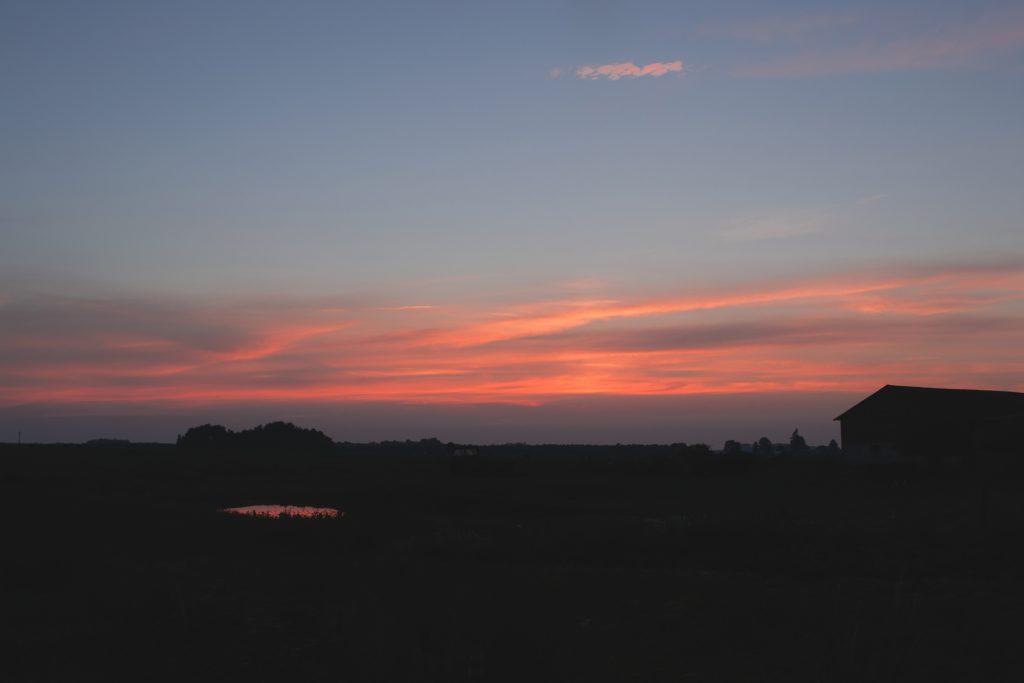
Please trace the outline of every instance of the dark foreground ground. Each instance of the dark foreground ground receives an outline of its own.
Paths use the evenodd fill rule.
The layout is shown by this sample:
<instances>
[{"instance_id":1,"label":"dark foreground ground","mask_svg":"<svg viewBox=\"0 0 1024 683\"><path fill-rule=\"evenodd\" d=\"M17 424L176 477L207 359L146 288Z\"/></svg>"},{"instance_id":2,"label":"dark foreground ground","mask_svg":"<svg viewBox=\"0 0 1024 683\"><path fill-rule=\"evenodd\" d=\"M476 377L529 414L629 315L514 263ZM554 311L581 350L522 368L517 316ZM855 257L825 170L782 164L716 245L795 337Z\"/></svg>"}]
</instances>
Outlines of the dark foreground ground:
<instances>
[{"instance_id":1,"label":"dark foreground ground","mask_svg":"<svg viewBox=\"0 0 1024 683\"><path fill-rule=\"evenodd\" d=\"M720 472L656 466L605 466L584 460L540 462L526 454L516 466L465 466L453 472L447 455L349 447L321 456L212 457L178 452L172 447L0 447L3 558L0 562L0 681L240 681L1024 681L1023 484L1016 478L887 476L807 463L783 462ZM338 520L238 519L215 510L254 502L336 506L347 513Z\"/></svg>"}]
</instances>

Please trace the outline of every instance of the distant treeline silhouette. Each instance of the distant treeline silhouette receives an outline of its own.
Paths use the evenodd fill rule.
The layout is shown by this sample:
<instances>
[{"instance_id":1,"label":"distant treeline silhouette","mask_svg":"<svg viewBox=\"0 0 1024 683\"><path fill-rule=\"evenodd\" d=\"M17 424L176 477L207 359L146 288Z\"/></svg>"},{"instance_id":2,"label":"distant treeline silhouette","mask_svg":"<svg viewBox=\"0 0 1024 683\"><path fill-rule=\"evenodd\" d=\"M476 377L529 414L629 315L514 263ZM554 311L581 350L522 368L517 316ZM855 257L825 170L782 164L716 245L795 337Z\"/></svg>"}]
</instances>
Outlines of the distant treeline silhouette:
<instances>
[{"instance_id":1,"label":"distant treeline silhouette","mask_svg":"<svg viewBox=\"0 0 1024 683\"><path fill-rule=\"evenodd\" d=\"M177 452L201 456L204 461L232 467L279 466L286 460L294 465L322 466L326 458L342 457L358 468L353 458L382 456L381 465L414 471L444 471L456 476L528 476L545 473L582 474L611 474L623 476L720 476L742 475L770 464L797 466L807 459L806 466L836 465L841 452L834 441L828 446L809 447L796 429L787 443L775 444L765 437L750 445L729 439L721 451L702 443L596 445L592 444L538 444L512 443L475 446L442 441L436 438L365 443L335 442L319 430L299 427L289 422L278 421L235 432L221 425L205 424L193 427L177 438ZM122 445L114 440L98 440L91 445L119 450Z\"/></svg>"},{"instance_id":2,"label":"distant treeline silhouette","mask_svg":"<svg viewBox=\"0 0 1024 683\"><path fill-rule=\"evenodd\" d=\"M333 450L334 442L327 436L318 430L299 427L289 422L277 421L236 432L219 425L206 424L191 428L177 438L177 445L180 449L192 451L238 451L243 450L272 452L295 451L306 453Z\"/></svg>"}]
</instances>

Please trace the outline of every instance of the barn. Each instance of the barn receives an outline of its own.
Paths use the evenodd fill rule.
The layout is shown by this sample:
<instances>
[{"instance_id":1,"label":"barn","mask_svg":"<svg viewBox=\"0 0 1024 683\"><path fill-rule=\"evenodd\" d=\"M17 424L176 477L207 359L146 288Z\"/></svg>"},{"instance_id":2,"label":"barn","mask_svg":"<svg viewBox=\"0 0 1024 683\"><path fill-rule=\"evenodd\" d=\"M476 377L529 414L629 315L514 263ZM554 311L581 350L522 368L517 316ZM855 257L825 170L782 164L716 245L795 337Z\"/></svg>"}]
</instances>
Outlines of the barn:
<instances>
[{"instance_id":1,"label":"barn","mask_svg":"<svg viewBox=\"0 0 1024 683\"><path fill-rule=\"evenodd\" d=\"M937 464L974 463L981 459L994 462L1019 453L1024 442L1024 393L1013 392L886 385L834 419L841 423L842 449L847 460L853 463L905 463L912 462Z\"/></svg>"}]
</instances>

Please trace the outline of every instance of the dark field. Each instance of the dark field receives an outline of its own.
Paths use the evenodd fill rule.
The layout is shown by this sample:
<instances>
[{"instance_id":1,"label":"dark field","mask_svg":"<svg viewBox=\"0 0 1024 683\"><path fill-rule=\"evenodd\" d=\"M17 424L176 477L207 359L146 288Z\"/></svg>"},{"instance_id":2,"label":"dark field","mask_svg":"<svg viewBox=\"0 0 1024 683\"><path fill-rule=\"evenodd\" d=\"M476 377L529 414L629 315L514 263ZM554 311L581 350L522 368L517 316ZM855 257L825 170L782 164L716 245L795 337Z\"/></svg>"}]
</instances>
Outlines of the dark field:
<instances>
[{"instance_id":1,"label":"dark field","mask_svg":"<svg viewBox=\"0 0 1024 683\"><path fill-rule=\"evenodd\" d=\"M0 446L0 492L3 541L0 681L218 680L229 681L1022 681L1024 483L1017 478L852 470L830 459L779 459L715 469L691 467L665 448L543 449L513 447L458 462L430 444L344 445L331 454L239 455L183 453L171 447ZM248 519L217 513L217 508L260 503L331 506L347 513L338 520Z\"/></svg>"}]
</instances>

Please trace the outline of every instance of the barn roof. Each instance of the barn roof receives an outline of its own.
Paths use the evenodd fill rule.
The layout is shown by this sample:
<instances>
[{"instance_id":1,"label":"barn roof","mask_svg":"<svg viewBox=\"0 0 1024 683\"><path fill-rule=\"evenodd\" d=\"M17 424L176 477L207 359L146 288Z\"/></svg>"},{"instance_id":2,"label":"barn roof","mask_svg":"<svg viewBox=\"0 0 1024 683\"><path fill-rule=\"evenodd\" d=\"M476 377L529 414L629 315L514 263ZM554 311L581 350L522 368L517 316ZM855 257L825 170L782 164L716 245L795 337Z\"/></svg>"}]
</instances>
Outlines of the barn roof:
<instances>
[{"instance_id":1,"label":"barn roof","mask_svg":"<svg viewBox=\"0 0 1024 683\"><path fill-rule=\"evenodd\" d=\"M887 385L833 419L841 420L855 413L896 416L927 415L934 417L969 418L1007 418L1013 416L1024 418L1024 393L1001 391L917 387Z\"/></svg>"}]
</instances>

